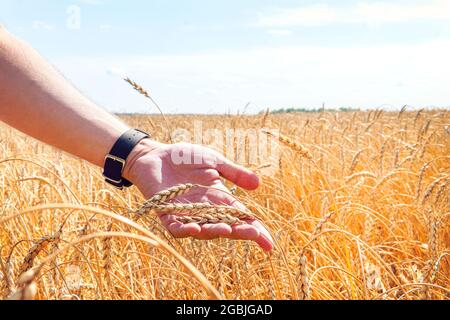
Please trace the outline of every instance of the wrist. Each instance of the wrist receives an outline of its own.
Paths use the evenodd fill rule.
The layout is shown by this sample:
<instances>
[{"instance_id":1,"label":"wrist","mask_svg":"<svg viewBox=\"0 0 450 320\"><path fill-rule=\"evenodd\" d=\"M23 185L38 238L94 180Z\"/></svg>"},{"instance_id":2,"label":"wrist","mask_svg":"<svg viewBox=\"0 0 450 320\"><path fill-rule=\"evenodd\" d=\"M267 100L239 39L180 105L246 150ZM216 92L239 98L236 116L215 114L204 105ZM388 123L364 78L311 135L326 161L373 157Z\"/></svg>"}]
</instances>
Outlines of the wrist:
<instances>
[{"instance_id":1,"label":"wrist","mask_svg":"<svg viewBox=\"0 0 450 320\"><path fill-rule=\"evenodd\" d=\"M133 183L135 183L139 175L137 171L137 164L141 158L152 153L158 149L162 144L149 138L145 138L138 143L133 149L129 155L126 161L125 166L122 173L122 176Z\"/></svg>"}]
</instances>

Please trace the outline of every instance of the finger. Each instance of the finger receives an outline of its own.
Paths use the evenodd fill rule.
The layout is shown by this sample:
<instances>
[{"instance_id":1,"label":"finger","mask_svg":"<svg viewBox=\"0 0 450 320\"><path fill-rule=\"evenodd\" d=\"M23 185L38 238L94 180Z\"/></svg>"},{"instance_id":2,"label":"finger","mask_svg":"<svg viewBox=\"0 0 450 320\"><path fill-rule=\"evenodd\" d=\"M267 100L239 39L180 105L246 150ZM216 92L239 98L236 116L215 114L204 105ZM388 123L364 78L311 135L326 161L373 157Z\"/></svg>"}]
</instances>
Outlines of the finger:
<instances>
[{"instance_id":1,"label":"finger","mask_svg":"<svg viewBox=\"0 0 450 320\"><path fill-rule=\"evenodd\" d=\"M274 242L270 234L260 221L256 220L249 223L259 231L259 237L256 238L255 241L264 251L270 251L272 250L274 246Z\"/></svg>"},{"instance_id":2,"label":"finger","mask_svg":"<svg viewBox=\"0 0 450 320\"><path fill-rule=\"evenodd\" d=\"M232 227L233 232L228 238L247 240L252 240L258 243L263 250L268 251L272 250L274 246L273 240L270 234L260 221L256 220L246 220L247 224L237 225ZM221 193L215 201L219 203L232 206L237 208L243 211L247 211L247 208L243 204L233 197L226 193ZM224 188L223 186L219 185L218 188Z\"/></svg>"},{"instance_id":3,"label":"finger","mask_svg":"<svg viewBox=\"0 0 450 320\"><path fill-rule=\"evenodd\" d=\"M259 238L260 234L259 230L255 227L251 225L247 224L242 224L238 225L233 225L232 228L232 233L230 236L231 239L252 240L254 241Z\"/></svg>"},{"instance_id":4,"label":"finger","mask_svg":"<svg viewBox=\"0 0 450 320\"><path fill-rule=\"evenodd\" d=\"M181 222L177 221L175 215L160 215L161 222L165 227L174 237L179 238L194 236L201 232L201 228L198 224L194 223L182 224Z\"/></svg>"},{"instance_id":5,"label":"finger","mask_svg":"<svg viewBox=\"0 0 450 320\"><path fill-rule=\"evenodd\" d=\"M256 189L259 185L259 179L257 175L251 171L231 161L220 155L218 161L216 165L216 169L223 177L232 182L240 187L250 190Z\"/></svg>"},{"instance_id":6,"label":"finger","mask_svg":"<svg viewBox=\"0 0 450 320\"><path fill-rule=\"evenodd\" d=\"M261 234L255 241L264 251L268 252L272 250L274 246L273 242L271 241L265 236Z\"/></svg>"},{"instance_id":7,"label":"finger","mask_svg":"<svg viewBox=\"0 0 450 320\"><path fill-rule=\"evenodd\" d=\"M173 222L167 228L172 235L176 238L183 238L188 237L195 236L201 232L201 228L198 224L194 223L183 224L179 222Z\"/></svg>"},{"instance_id":8,"label":"finger","mask_svg":"<svg viewBox=\"0 0 450 320\"><path fill-rule=\"evenodd\" d=\"M274 246L274 242L270 234L263 224L259 220L253 219L255 220L246 220L248 228L240 227L238 235L242 237L248 237L255 236L254 238L248 240L254 240L263 250L268 251L272 250ZM226 201L231 205L243 211L247 210L245 206L240 202L235 199L228 196ZM255 234L255 229L257 233Z\"/></svg>"},{"instance_id":9,"label":"finger","mask_svg":"<svg viewBox=\"0 0 450 320\"><path fill-rule=\"evenodd\" d=\"M228 237L232 234L232 228L228 225L224 223L219 223L217 224L205 224L201 226L201 232L196 235L195 237L196 239L207 240L213 239L217 238Z\"/></svg>"}]
</instances>

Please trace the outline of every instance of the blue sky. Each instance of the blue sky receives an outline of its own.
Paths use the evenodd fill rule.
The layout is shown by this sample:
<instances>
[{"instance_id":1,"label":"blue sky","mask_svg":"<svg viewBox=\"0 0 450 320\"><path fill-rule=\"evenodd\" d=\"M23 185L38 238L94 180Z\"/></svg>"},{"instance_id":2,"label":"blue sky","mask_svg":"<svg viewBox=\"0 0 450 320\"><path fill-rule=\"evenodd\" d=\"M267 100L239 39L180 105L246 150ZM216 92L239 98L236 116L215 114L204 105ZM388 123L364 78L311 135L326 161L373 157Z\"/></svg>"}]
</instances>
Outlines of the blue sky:
<instances>
[{"instance_id":1,"label":"blue sky","mask_svg":"<svg viewBox=\"0 0 450 320\"><path fill-rule=\"evenodd\" d=\"M31 43L86 95L110 111L129 112L155 111L120 80L121 75L129 76L146 87L166 112L197 113L217 113L236 112L250 102L249 112L257 112L267 107L277 108L294 106L316 108L325 102L328 107L375 107L398 108L406 104L417 106L450 106L450 0L368 1L342 0L338 1L246 0L211 1L201 0L166 1L160 0L140 1L86 0L59 1L0 0L0 21L13 33Z\"/></svg>"}]
</instances>

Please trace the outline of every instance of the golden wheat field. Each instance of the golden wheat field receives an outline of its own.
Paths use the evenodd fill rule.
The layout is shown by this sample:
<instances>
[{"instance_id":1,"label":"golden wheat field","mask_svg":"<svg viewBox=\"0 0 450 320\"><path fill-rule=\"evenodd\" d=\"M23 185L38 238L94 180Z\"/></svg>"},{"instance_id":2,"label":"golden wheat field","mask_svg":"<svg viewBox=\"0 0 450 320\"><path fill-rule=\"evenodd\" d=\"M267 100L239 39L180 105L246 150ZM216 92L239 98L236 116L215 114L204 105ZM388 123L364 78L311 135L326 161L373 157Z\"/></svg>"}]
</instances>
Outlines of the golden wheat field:
<instances>
[{"instance_id":1,"label":"golden wheat field","mask_svg":"<svg viewBox=\"0 0 450 320\"><path fill-rule=\"evenodd\" d=\"M121 192L106 185L99 169L36 141L4 125L0 129L0 298L71 299L393 299L450 299L450 212L449 203L450 159L450 110L406 111L399 112L373 111L246 115L200 116L167 116L172 126L192 130L193 120L201 120L204 128L224 127L249 129L278 128L281 135L272 137L280 147L280 158L272 174L262 176L260 189L250 192L238 188L234 193L269 229L276 243L275 249L268 255L251 242L222 239L207 241L174 238L164 230L155 216L149 215L137 221L132 213L145 201L135 187ZM159 141L168 142L168 134L160 116L122 116L129 125L149 131ZM250 167L256 171L275 164L267 164L265 159L258 159L259 163Z\"/></svg>"}]
</instances>

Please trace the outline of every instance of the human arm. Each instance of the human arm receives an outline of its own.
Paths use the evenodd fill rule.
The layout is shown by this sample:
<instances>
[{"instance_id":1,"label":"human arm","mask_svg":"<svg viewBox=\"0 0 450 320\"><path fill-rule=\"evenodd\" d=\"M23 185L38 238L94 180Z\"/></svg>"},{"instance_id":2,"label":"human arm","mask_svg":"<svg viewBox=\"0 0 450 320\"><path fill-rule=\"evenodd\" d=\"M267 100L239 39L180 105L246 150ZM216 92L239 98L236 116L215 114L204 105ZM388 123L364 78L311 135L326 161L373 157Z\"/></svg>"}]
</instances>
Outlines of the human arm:
<instances>
[{"instance_id":1,"label":"human arm","mask_svg":"<svg viewBox=\"0 0 450 320\"><path fill-rule=\"evenodd\" d=\"M85 97L76 89L55 69L29 45L19 40L0 27L0 120L33 137L101 167L104 163L104 158L120 135L129 129L126 124ZM210 149L198 145L182 144L164 144L145 138L133 149L127 161L123 176L134 183L147 199L156 192L171 186L183 183L197 183L211 188L194 191L179 199L188 202L207 202L230 205L244 209L243 205L233 198L220 180L221 176L244 188L254 189L259 185L258 177L246 169L235 164ZM269 234L259 221L251 221L247 224L231 227L225 224L182 224L176 221L172 215L162 215L161 219L166 228L176 237L192 236L199 239L209 239L220 237L254 240L265 250L269 250L273 247ZM184 148L194 152L200 152L208 159L220 159L219 163L208 161L198 165L175 165L171 159L170 154L180 148Z\"/></svg>"}]
</instances>

